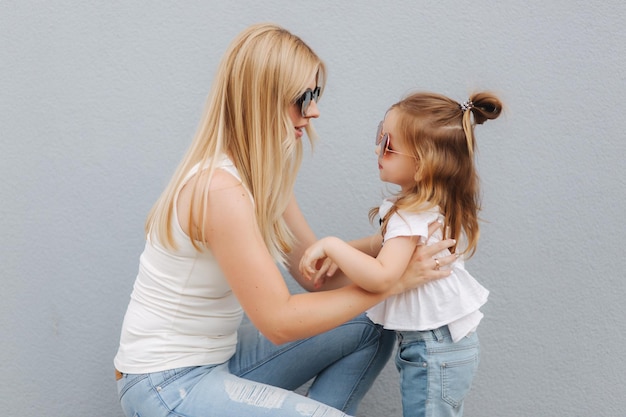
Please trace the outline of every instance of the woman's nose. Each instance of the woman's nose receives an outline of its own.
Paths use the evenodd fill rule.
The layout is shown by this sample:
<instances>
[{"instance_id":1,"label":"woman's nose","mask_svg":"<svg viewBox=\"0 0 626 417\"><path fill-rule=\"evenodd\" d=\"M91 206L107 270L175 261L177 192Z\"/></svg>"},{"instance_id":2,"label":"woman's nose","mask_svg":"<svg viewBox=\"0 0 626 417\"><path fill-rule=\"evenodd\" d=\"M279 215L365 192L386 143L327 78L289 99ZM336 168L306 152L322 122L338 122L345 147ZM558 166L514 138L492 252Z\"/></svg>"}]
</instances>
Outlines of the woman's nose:
<instances>
[{"instance_id":1,"label":"woman's nose","mask_svg":"<svg viewBox=\"0 0 626 417\"><path fill-rule=\"evenodd\" d=\"M320 112L316 102L315 100L311 100L310 104L306 110L305 115L306 118L317 118L320 116Z\"/></svg>"}]
</instances>

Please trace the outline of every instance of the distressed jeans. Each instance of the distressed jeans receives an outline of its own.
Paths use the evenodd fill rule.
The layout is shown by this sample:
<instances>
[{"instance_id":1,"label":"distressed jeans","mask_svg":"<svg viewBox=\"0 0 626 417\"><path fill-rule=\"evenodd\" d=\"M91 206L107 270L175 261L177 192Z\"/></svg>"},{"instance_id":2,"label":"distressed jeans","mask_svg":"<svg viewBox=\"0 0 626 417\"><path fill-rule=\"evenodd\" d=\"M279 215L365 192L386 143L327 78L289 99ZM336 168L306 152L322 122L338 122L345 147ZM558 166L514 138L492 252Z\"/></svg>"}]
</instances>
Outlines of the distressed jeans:
<instances>
[{"instance_id":1,"label":"distressed jeans","mask_svg":"<svg viewBox=\"0 0 626 417\"><path fill-rule=\"evenodd\" d=\"M277 346L270 342L248 322L241 325L236 353L226 364L181 368L148 374L124 374L118 382L118 390L122 407L127 417L183 416L188 417L258 417L262 416L285 417L340 417L354 414L360 402L387 361L393 349L395 336L362 315L336 328L314 337ZM292 391L314 378L306 397Z\"/></svg>"}]
</instances>

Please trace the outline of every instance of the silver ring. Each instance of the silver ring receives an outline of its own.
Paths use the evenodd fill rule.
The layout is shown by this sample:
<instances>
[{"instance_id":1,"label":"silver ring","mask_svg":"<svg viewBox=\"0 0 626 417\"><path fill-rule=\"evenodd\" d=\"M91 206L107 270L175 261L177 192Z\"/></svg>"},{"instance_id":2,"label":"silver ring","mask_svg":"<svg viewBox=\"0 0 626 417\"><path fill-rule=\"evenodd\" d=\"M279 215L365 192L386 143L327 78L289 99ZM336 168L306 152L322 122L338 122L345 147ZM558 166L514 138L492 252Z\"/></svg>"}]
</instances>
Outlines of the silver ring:
<instances>
[{"instance_id":1,"label":"silver ring","mask_svg":"<svg viewBox=\"0 0 626 417\"><path fill-rule=\"evenodd\" d=\"M436 266L435 265L435 270L439 270L440 268L440 261L438 259L434 259Z\"/></svg>"}]
</instances>

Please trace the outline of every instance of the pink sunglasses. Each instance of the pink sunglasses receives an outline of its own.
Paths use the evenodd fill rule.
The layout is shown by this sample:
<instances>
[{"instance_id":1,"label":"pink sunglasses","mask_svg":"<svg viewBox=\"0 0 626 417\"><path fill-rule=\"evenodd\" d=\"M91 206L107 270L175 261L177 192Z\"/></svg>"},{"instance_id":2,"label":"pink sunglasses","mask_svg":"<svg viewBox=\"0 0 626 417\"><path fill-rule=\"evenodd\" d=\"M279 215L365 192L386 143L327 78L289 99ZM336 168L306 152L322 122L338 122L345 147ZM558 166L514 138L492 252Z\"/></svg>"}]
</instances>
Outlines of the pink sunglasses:
<instances>
[{"instance_id":1,"label":"pink sunglasses","mask_svg":"<svg viewBox=\"0 0 626 417\"><path fill-rule=\"evenodd\" d=\"M411 157L416 158L415 156L390 149L389 145L390 143L390 137L388 133L384 133L384 135L382 131L383 127L383 122L381 121L378 126L378 130L376 136L376 142L375 140L376 145L380 145L380 151L379 156L384 157L388 152Z\"/></svg>"}]
</instances>

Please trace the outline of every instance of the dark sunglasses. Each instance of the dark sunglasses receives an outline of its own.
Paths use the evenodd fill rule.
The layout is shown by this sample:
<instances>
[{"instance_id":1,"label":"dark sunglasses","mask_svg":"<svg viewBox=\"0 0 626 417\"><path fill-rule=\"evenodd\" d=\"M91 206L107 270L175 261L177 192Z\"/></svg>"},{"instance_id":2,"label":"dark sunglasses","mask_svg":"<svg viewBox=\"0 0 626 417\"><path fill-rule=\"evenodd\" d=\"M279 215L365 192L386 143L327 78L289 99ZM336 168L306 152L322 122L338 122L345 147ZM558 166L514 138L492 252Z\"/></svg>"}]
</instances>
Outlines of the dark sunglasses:
<instances>
[{"instance_id":1,"label":"dark sunglasses","mask_svg":"<svg viewBox=\"0 0 626 417\"><path fill-rule=\"evenodd\" d=\"M390 137L388 133L384 133L384 135L382 131L383 127L383 122L381 121L378 126L375 143L377 146L380 145L379 157L384 157L388 152L411 157L416 158L414 155L412 155L396 151L389 148L390 141Z\"/></svg>"},{"instance_id":2,"label":"dark sunglasses","mask_svg":"<svg viewBox=\"0 0 626 417\"><path fill-rule=\"evenodd\" d=\"M300 106L302 117L306 117L307 110L310 105L312 100L316 102L318 101L321 89L318 85L314 90L308 89L295 101L296 105Z\"/></svg>"}]
</instances>

